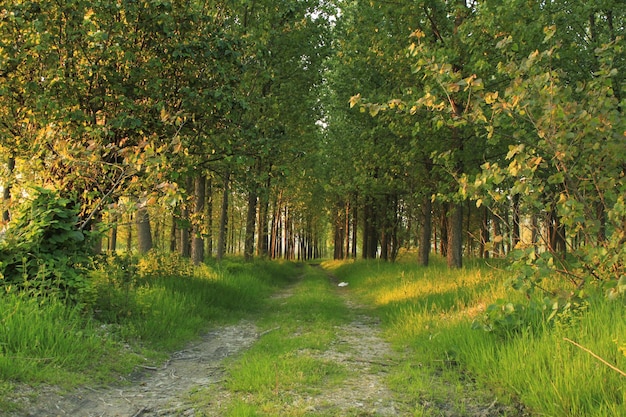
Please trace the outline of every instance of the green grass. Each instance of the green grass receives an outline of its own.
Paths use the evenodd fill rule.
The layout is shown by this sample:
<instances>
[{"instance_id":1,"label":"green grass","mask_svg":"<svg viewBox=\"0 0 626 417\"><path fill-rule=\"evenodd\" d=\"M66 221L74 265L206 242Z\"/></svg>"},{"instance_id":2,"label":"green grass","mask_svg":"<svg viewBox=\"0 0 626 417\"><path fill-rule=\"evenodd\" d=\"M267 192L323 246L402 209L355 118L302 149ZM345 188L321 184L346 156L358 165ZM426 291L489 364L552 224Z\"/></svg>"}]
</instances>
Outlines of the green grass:
<instances>
[{"instance_id":1,"label":"green grass","mask_svg":"<svg viewBox=\"0 0 626 417\"><path fill-rule=\"evenodd\" d=\"M144 363L157 363L167 358L169 353L181 347L213 326L231 322L263 309L269 295L290 282L299 272L295 264L259 261L247 264L236 260L225 260L222 264L192 268L186 260L167 255L153 254L138 261L117 258L110 259L92 274L93 289L86 296L87 302L73 308L55 299L37 299L9 291L4 291L0 296L0 393L4 399L14 388L14 383L38 384L43 383L58 385L67 388L81 384L108 383L120 375L129 373L136 365ZM0 404L0 410L7 410L15 405L3 400Z\"/></svg>"},{"instance_id":2,"label":"green grass","mask_svg":"<svg viewBox=\"0 0 626 417\"><path fill-rule=\"evenodd\" d=\"M211 327L253 317L263 336L250 349L228 362L225 388L232 395L225 402L225 415L234 417L263 415L302 416L308 413L296 400L339 385L349 371L323 357L336 338L337 327L348 324L353 317L322 270L289 263L231 260L194 269L186 261L170 255L153 254L139 261L110 258L91 278L94 285L80 306L70 307L54 299L35 299L7 290L0 295L0 411L16 407L7 399L17 384L56 384L66 388L80 384L107 383L147 360L155 364ZM410 256L392 264L377 261L327 262L323 266L349 285L345 290L381 318L386 337L408 360L387 368L390 386L413 407L415 416L437 415L434 409L423 404L436 404L457 416L472 415L474 389L489 388L499 400L525 403L532 415L553 416L613 417L626 415L626 379L584 350L566 341L570 338L622 370L626 370L626 307L623 300L609 302L600 295L592 295L585 310L560 316L552 326L533 318L516 333L490 333L472 329L472 322L484 316L487 306L501 298L524 304L525 298L507 287L508 272L475 262L456 272L446 268L442 260L435 257L430 268L419 268ZM215 394L215 387L192 394L199 408L211 406L205 402ZM270 297L278 290L288 288L290 297Z\"/></svg>"},{"instance_id":3,"label":"green grass","mask_svg":"<svg viewBox=\"0 0 626 417\"><path fill-rule=\"evenodd\" d=\"M387 337L397 349L408 350L414 360L396 369L390 377L390 382L397 390L436 402L451 397L450 390L469 378L494 391L498 398L510 401L522 401L534 415L602 417L626 416L626 379L581 349L563 339L572 339L621 369L626 371L626 358L620 349L626 341L626 307L623 301L609 302L600 295L592 296L586 310L560 317L555 325L537 324L537 317L529 318L527 327L516 333L495 334L472 329L472 322L482 317L487 306L500 298L524 303L523 297L506 286L507 272L477 264L455 271L448 270L440 259L435 258L434 265L428 268L417 267L410 258L387 265L376 261L328 262L324 265L340 279L350 283L349 289L363 302L375 307L382 320ZM445 387L433 388L434 375L443 376L447 383Z\"/></svg>"},{"instance_id":4,"label":"green grass","mask_svg":"<svg viewBox=\"0 0 626 417\"><path fill-rule=\"evenodd\" d=\"M294 399L306 395L314 395L324 388L335 386L343 380L347 374L346 370L338 364L324 359L319 355L329 348L336 336L336 327L350 322L351 314L328 281L323 271L307 268L300 281L290 289L290 296L271 299L257 324L260 328L262 336L252 347L227 365L228 375L224 386L236 398L228 407L227 416L234 417L265 415L298 416L307 415L303 406L294 405ZM208 391L195 395L199 403L205 398L210 398L217 394Z\"/></svg>"},{"instance_id":5,"label":"green grass","mask_svg":"<svg viewBox=\"0 0 626 417\"><path fill-rule=\"evenodd\" d=\"M86 317L77 308L69 308L59 301L53 300L42 301L18 294L7 293L0 298L0 324L2 331L0 342L0 380L36 383L43 382L64 385L71 380L77 383L84 383L88 377L99 379L101 369L92 368L93 364L108 360L105 365L113 372L123 370L137 360L130 355L113 361L112 356L118 347L114 342L102 337L97 324Z\"/></svg>"}]
</instances>

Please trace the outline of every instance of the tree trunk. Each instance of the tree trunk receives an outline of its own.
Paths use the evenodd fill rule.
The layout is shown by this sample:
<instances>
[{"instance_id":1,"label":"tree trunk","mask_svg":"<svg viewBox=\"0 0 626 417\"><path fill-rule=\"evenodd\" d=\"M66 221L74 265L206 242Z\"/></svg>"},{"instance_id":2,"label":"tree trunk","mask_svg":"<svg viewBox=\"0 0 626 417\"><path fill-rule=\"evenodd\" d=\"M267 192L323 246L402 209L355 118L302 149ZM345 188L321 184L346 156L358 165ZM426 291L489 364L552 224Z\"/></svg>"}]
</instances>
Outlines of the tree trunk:
<instances>
[{"instance_id":1,"label":"tree trunk","mask_svg":"<svg viewBox=\"0 0 626 417\"><path fill-rule=\"evenodd\" d=\"M176 215L172 215L170 232L169 245L170 252L175 252L176 250L177 244L177 234L176 219Z\"/></svg>"},{"instance_id":2,"label":"tree trunk","mask_svg":"<svg viewBox=\"0 0 626 417\"><path fill-rule=\"evenodd\" d=\"M344 229L345 233L345 258L349 258L350 254L350 217L351 209L350 201L349 197L346 201L345 208L345 225Z\"/></svg>"},{"instance_id":3,"label":"tree trunk","mask_svg":"<svg viewBox=\"0 0 626 417\"><path fill-rule=\"evenodd\" d=\"M607 217L605 208L603 202L597 202L596 205L596 215L599 223L599 227L597 233L596 241L599 246L603 245L606 241L606 229Z\"/></svg>"},{"instance_id":4,"label":"tree trunk","mask_svg":"<svg viewBox=\"0 0 626 417\"><path fill-rule=\"evenodd\" d=\"M132 246L133 236L132 238L133 232L132 234L133 226L133 218L131 213L129 213L128 216L127 229L126 250L127 254L131 254L132 252Z\"/></svg>"},{"instance_id":5,"label":"tree trunk","mask_svg":"<svg viewBox=\"0 0 626 417\"><path fill-rule=\"evenodd\" d=\"M222 203L220 216L219 229L218 244L217 253L216 257L218 261L222 261L226 248L227 229L228 217L229 199L230 173L227 173L224 178Z\"/></svg>"},{"instance_id":6,"label":"tree trunk","mask_svg":"<svg viewBox=\"0 0 626 417\"><path fill-rule=\"evenodd\" d=\"M389 218L389 197L387 194L383 203L382 222L380 241L380 245L381 249L380 258L385 261L389 260L390 237Z\"/></svg>"},{"instance_id":7,"label":"tree trunk","mask_svg":"<svg viewBox=\"0 0 626 417\"><path fill-rule=\"evenodd\" d=\"M110 229L107 251L111 253L115 253L117 245L117 222L119 217L119 213L111 213L109 219L112 225Z\"/></svg>"},{"instance_id":8,"label":"tree trunk","mask_svg":"<svg viewBox=\"0 0 626 417\"><path fill-rule=\"evenodd\" d=\"M344 205L341 201L337 201L335 205L334 216L334 254L333 258L336 260L343 259L344 257L344 250L345 232L344 228L345 224L345 220L343 214L344 209Z\"/></svg>"},{"instance_id":9,"label":"tree trunk","mask_svg":"<svg viewBox=\"0 0 626 417\"><path fill-rule=\"evenodd\" d=\"M366 197L363 208L363 224L362 247L362 258L365 259L369 258L370 250L369 246L370 242L370 238L369 234L371 229L370 227L371 217L371 205L368 197Z\"/></svg>"},{"instance_id":10,"label":"tree trunk","mask_svg":"<svg viewBox=\"0 0 626 417\"><path fill-rule=\"evenodd\" d=\"M148 252L152 248L153 244L152 240L150 220L147 207L142 206L138 208L136 215L137 236L138 244L138 250L140 254L144 254Z\"/></svg>"},{"instance_id":11,"label":"tree trunk","mask_svg":"<svg viewBox=\"0 0 626 417\"><path fill-rule=\"evenodd\" d=\"M377 257L378 247L378 232L376 229L376 217L377 215L374 203L371 197L367 197L366 200L364 210L364 229L363 238L364 244L363 257L366 259L374 259Z\"/></svg>"},{"instance_id":12,"label":"tree trunk","mask_svg":"<svg viewBox=\"0 0 626 417\"><path fill-rule=\"evenodd\" d=\"M391 234L391 244L389 258L393 263L396 259L399 252L400 247L402 244L398 233L400 212L401 208L398 199L397 195L394 195L392 202L392 209Z\"/></svg>"},{"instance_id":13,"label":"tree trunk","mask_svg":"<svg viewBox=\"0 0 626 417\"><path fill-rule=\"evenodd\" d=\"M439 230L440 231L439 244L440 252L441 256L447 257L448 245L448 225L449 221L448 217L450 209L449 203L443 203L441 207Z\"/></svg>"},{"instance_id":14,"label":"tree trunk","mask_svg":"<svg viewBox=\"0 0 626 417\"><path fill-rule=\"evenodd\" d=\"M489 211L486 206L482 206L482 213L480 233L480 257L484 259L489 258L489 252L487 249L487 245L490 240L489 229Z\"/></svg>"},{"instance_id":15,"label":"tree trunk","mask_svg":"<svg viewBox=\"0 0 626 417\"><path fill-rule=\"evenodd\" d=\"M494 240L493 251L493 255L500 257L502 254L503 237L502 236L500 222L501 222L500 218L496 212L492 218L493 230Z\"/></svg>"},{"instance_id":16,"label":"tree trunk","mask_svg":"<svg viewBox=\"0 0 626 417\"><path fill-rule=\"evenodd\" d=\"M429 256L431 248L432 218L432 199L427 195L423 198L420 210L420 225L418 249L419 251L419 264L423 266L428 266L429 262Z\"/></svg>"},{"instance_id":17,"label":"tree trunk","mask_svg":"<svg viewBox=\"0 0 626 417\"><path fill-rule=\"evenodd\" d=\"M116 251L117 243L117 225L113 225L110 231L108 245L108 252L113 253L117 252Z\"/></svg>"},{"instance_id":18,"label":"tree trunk","mask_svg":"<svg viewBox=\"0 0 626 417\"><path fill-rule=\"evenodd\" d=\"M269 208L270 197L271 177L269 174L264 187L259 194L258 233L257 254L263 257L268 256L270 245L270 234L269 219L270 215Z\"/></svg>"},{"instance_id":19,"label":"tree trunk","mask_svg":"<svg viewBox=\"0 0 626 417\"><path fill-rule=\"evenodd\" d=\"M293 229L293 220L291 217L291 211L288 205L285 205L285 251L284 258L291 261L294 257L294 242L295 244Z\"/></svg>"},{"instance_id":20,"label":"tree trunk","mask_svg":"<svg viewBox=\"0 0 626 417\"><path fill-rule=\"evenodd\" d=\"M463 203L457 203L452 205L448 219L448 237L447 260L448 267L453 268L462 268L462 254L463 232Z\"/></svg>"},{"instance_id":21,"label":"tree trunk","mask_svg":"<svg viewBox=\"0 0 626 417\"><path fill-rule=\"evenodd\" d=\"M270 241L269 254L271 259L275 259L278 257L279 235L280 228L281 208L280 209L282 192L277 196L275 196L273 204L272 219L271 226Z\"/></svg>"},{"instance_id":22,"label":"tree trunk","mask_svg":"<svg viewBox=\"0 0 626 417\"><path fill-rule=\"evenodd\" d=\"M554 209L549 212L548 217L548 228L547 228L549 235L548 243L550 252L557 253L557 252L566 255L567 249L565 231L565 226L561 223L556 211Z\"/></svg>"},{"instance_id":23,"label":"tree trunk","mask_svg":"<svg viewBox=\"0 0 626 417\"><path fill-rule=\"evenodd\" d=\"M358 235L357 237L358 221L358 195L355 194L354 198L354 202L352 212L352 258L355 259L357 258L357 241Z\"/></svg>"},{"instance_id":24,"label":"tree trunk","mask_svg":"<svg viewBox=\"0 0 626 417\"><path fill-rule=\"evenodd\" d=\"M206 182L206 211L205 215L206 221L206 228L207 234L206 239L206 255L210 258L213 254L213 188L212 179L208 178Z\"/></svg>"},{"instance_id":25,"label":"tree trunk","mask_svg":"<svg viewBox=\"0 0 626 417\"><path fill-rule=\"evenodd\" d=\"M192 176L188 176L186 183L187 200L184 203L181 215L183 224L180 232L180 247L181 255L186 258L189 258L191 254L191 242L190 238L191 234L190 231L191 223L190 219L192 198L192 193L194 186L194 181Z\"/></svg>"},{"instance_id":26,"label":"tree trunk","mask_svg":"<svg viewBox=\"0 0 626 417\"><path fill-rule=\"evenodd\" d=\"M204 261L204 240L202 228L203 221L202 216L204 212L204 208L206 197L206 177L202 174L198 174L194 180L194 214L192 223L193 233L191 251L191 257L194 265L198 265Z\"/></svg>"},{"instance_id":27,"label":"tree trunk","mask_svg":"<svg viewBox=\"0 0 626 417\"><path fill-rule=\"evenodd\" d=\"M11 193L13 172L15 167L15 158L10 156L7 163L8 177L9 179L4 186L3 193L3 202L4 206L8 207L11 197ZM10 210L7 208L2 212L2 219L3 223L9 222L11 217Z\"/></svg>"},{"instance_id":28,"label":"tree trunk","mask_svg":"<svg viewBox=\"0 0 626 417\"><path fill-rule=\"evenodd\" d=\"M256 223L257 209L257 193L254 189L249 191L248 196L248 203L246 219L245 237L244 252L244 256L245 260L249 261L253 259L254 255L254 244Z\"/></svg>"},{"instance_id":29,"label":"tree trunk","mask_svg":"<svg viewBox=\"0 0 626 417\"><path fill-rule=\"evenodd\" d=\"M513 195L512 204L512 248L510 249L515 249L519 242L521 238L520 221L520 195L518 194Z\"/></svg>"},{"instance_id":30,"label":"tree trunk","mask_svg":"<svg viewBox=\"0 0 626 417\"><path fill-rule=\"evenodd\" d=\"M539 228L539 221L537 217L537 214L533 213L531 219L532 224L531 237L532 244L534 248L535 254L538 254L539 250L539 235L540 237Z\"/></svg>"},{"instance_id":31,"label":"tree trunk","mask_svg":"<svg viewBox=\"0 0 626 417\"><path fill-rule=\"evenodd\" d=\"M471 229L472 219L471 215L472 213L472 208L473 204L471 200L467 199L467 210L466 229L465 233L466 239L466 256L471 258L473 251L473 242L474 244L473 234Z\"/></svg>"}]
</instances>

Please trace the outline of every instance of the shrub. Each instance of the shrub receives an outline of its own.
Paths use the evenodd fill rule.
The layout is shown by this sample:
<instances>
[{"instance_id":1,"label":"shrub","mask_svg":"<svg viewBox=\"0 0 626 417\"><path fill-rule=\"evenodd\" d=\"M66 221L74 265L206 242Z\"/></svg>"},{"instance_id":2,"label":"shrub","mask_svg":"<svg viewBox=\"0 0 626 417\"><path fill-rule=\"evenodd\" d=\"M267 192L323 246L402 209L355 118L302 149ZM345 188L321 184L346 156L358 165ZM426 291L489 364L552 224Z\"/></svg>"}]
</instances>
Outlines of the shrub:
<instances>
[{"instance_id":1,"label":"shrub","mask_svg":"<svg viewBox=\"0 0 626 417\"><path fill-rule=\"evenodd\" d=\"M6 231L4 238L0 243L0 276L7 291L18 290L34 296L59 296L67 300L78 301L89 293L89 286L83 270L90 261L89 256L91 251L90 234L78 228L79 208L77 204L68 199L60 197L56 191L42 188L34 188L33 193L16 211Z\"/></svg>"}]
</instances>

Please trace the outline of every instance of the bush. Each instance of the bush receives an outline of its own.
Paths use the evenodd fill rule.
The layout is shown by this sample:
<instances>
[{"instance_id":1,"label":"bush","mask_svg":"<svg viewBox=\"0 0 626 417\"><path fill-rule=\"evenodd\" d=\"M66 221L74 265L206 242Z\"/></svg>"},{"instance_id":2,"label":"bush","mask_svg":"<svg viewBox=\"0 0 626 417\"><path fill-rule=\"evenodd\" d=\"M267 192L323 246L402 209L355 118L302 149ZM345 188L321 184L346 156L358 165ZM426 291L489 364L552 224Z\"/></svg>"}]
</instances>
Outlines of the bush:
<instances>
[{"instance_id":1,"label":"bush","mask_svg":"<svg viewBox=\"0 0 626 417\"><path fill-rule=\"evenodd\" d=\"M78 227L79 209L77 204L68 199L60 197L56 191L40 188L33 188L34 193L16 211L5 233L4 240L0 242L0 276L7 291L19 290L34 296L59 296L65 300L82 301L89 292L88 282L85 278L84 269L89 264L92 245L89 242L91 235Z\"/></svg>"}]
</instances>

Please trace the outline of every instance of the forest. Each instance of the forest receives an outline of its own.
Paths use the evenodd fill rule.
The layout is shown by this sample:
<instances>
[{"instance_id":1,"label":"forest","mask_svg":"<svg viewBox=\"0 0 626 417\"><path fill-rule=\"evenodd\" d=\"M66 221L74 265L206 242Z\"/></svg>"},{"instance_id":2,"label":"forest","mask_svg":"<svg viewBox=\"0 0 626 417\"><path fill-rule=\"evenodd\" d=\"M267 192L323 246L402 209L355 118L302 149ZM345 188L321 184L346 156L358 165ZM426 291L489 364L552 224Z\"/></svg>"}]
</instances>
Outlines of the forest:
<instances>
[{"instance_id":1,"label":"forest","mask_svg":"<svg viewBox=\"0 0 626 417\"><path fill-rule=\"evenodd\" d=\"M420 247L419 262L427 266L430 251L446 256L451 267L461 267L463 257L500 257L518 248L546 253L571 280L618 280L623 273L624 213L624 122L621 113L624 85L624 5L620 2L392 2L247 1L235 2L19 2L3 5L0 87L2 92L3 216L5 227L42 193L76 207L77 231L90 233L93 252L170 250L201 263L205 256L221 258L225 254L306 260L322 256L394 259L401 248ZM557 261L567 254L579 260L580 269L568 270Z\"/></svg>"},{"instance_id":2,"label":"forest","mask_svg":"<svg viewBox=\"0 0 626 417\"><path fill-rule=\"evenodd\" d=\"M53 299L89 314L107 290L92 277L111 267L118 272L123 287L142 259L157 270L178 261L187 268L220 268L222 262L240 262L242 269L257 262L377 261L389 265L401 258L424 268L443 259L451 275L478 261L507 266L508 284L526 297L526 307L503 302L487 312L486 330L520 328L527 322L517 314L542 310L549 320L561 314L580 314L591 298L623 306L626 299L626 66L626 4L621 0L87 0L47 1L3 0L0 4L0 281L4 293L34 299ZM5 307L0 327L7 325L12 307ZM11 356L0 336L0 356ZM622 354L626 340L615 340Z\"/></svg>"}]
</instances>

